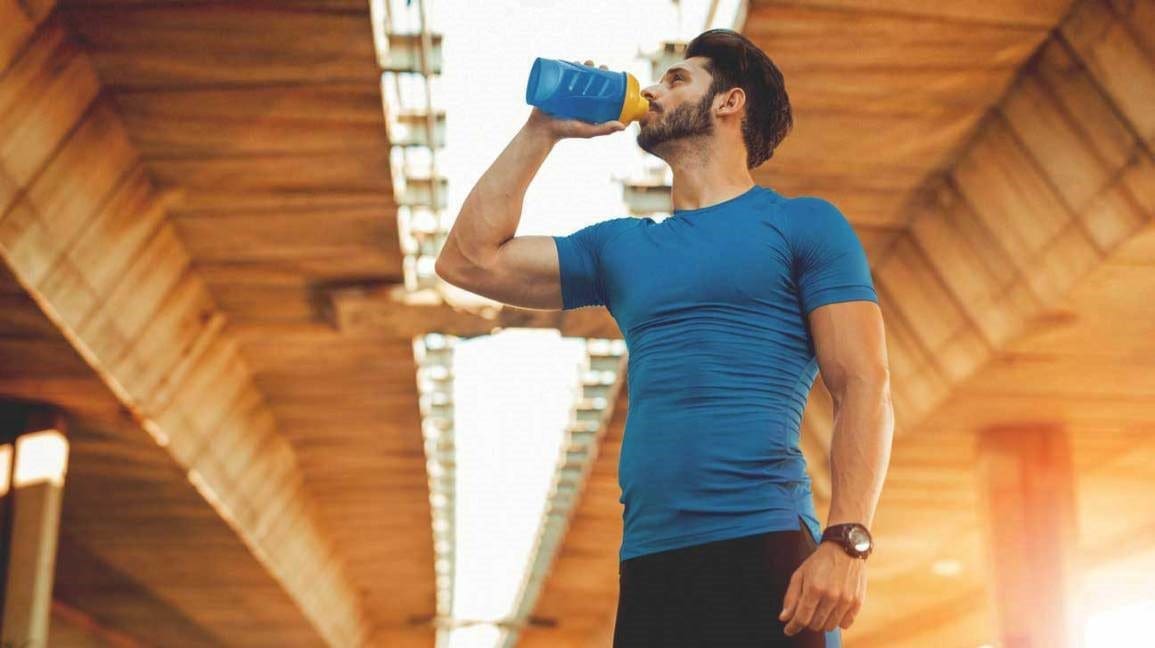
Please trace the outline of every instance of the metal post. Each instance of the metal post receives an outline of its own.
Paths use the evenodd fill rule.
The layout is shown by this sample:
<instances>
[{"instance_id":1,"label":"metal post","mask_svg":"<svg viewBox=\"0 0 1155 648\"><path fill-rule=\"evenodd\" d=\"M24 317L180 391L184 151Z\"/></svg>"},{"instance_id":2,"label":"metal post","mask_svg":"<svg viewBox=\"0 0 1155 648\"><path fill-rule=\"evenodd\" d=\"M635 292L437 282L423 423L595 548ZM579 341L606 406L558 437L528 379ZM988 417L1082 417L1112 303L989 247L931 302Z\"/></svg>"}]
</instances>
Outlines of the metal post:
<instances>
[{"instance_id":1,"label":"metal post","mask_svg":"<svg viewBox=\"0 0 1155 648\"><path fill-rule=\"evenodd\" d=\"M58 412L48 409L34 409L28 413L22 434L16 440L12 476L7 497L11 509L10 524L5 535L7 563L0 642L28 648L41 648L47 646L64 478L68 452L63 416Z\"/></svg>"}]
</instances>

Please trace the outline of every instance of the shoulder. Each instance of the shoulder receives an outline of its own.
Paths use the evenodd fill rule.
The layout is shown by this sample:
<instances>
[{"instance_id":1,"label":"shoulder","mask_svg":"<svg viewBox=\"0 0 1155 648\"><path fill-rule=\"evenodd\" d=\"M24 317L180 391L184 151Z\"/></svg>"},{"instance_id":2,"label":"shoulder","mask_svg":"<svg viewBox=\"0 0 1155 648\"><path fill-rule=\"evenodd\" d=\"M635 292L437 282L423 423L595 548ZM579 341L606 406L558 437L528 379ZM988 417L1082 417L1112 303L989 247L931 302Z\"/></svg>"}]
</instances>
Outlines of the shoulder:
<instances>
[{"instance_id":1,"label":"shoulder","mask_svg":"<svg viewBox=\"0 0 1155 648\"><path fill-rule=\"evenodd\" d=\"M834 236L843 235L853 231L853 227L838 206L827 199L815 196L801 196L788 199L783 203L785 225L791 239L802 242Z\"/></svg>"},{"instance_id":2,"label":"shoulder","mask_svg":"<svg viewBox=\"0 0 1155 648\"><path fill-rule=\"evenodd\" d=\"M623 231L627 230L641 222L643 219L634 217L626 216L599 221L582 227L580 231L584 231L599 236L611 236Z\"/></svg>"},{"instance_id":3,"label":"shoulder","mask_svg":"<svg viewBox=\"0 0 1155 648\"><path fill-rule=\"evenodd\" d=\"M600 245L604 246L620 236L641 226L647 219L630 216L625 216L606 220L596 223L592 226L596 231L595 235Z\"/></svg>"},{"instance_id":4,"label":"shoulder","mask_svg":"<svg viewBox=\"0 0 1155 648\"><path fill-rule=\"evenodd\" d=\"M804 227L809 226L820 226L847 222L841 210L832 202L824 198L816 196L800 196L787 199L783 202L783 207L793 224Z\"/></svg>"},{"instance_id":5,"label":"shoulder","mask_svg":"<svg viewBox=\"0 0 1155 648\"><path fill-rule=\"evenodd\" d=\"M647 219L631 216L625 216L602 221L598 223L604 226L607 232L619 232L628 230L639 225Z\"/></svg>"},{"instance_id":6,"label":"shoulder","mask_svg":"<svg viewBox=\"0 0 1155 648\"><path fill-rule=\"evenodd\" d=\"M569 234L555 234L552 238L576 241L586 245L601 246L609 239L630 228L638 219L630 217L621 217L596 222L585 225Z\"/></svg>"}]
</instances>

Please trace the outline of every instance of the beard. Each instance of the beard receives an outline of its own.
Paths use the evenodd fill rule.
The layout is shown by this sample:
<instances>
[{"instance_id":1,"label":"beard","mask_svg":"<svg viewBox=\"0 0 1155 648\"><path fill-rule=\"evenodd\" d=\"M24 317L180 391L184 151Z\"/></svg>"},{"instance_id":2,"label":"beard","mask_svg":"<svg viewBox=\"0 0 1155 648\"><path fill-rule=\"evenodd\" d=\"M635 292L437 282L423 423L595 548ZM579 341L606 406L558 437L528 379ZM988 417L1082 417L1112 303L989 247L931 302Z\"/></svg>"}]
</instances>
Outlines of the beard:
<instances>
[{"instance_id":1,"label":"beard","mask_svg":"<svg viewBox=\"0 0 1155 648\"><path fill-rule=\"evenodd\" d=\"M648 153L661 157L658 151L666 142L695 137L703 137L712 135L715 128L709 112L714 97L707 92L697 104L686 103L667 113L663 112L655 114L648 124L641 124L637 140L638 146Z\"/></svg>"}]
</instances>

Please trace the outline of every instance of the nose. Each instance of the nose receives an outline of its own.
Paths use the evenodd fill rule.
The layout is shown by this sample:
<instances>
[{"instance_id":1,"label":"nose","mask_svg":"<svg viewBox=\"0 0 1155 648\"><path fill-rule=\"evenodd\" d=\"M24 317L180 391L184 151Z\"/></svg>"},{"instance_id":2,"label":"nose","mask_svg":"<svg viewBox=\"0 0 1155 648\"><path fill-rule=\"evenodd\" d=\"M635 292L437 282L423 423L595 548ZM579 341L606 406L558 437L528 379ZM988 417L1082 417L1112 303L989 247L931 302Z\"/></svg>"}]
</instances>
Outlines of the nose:
<instances>
[{"instance_id":1,"label":"nose","mask_svg":"<svg viewBox=\"0 0 1155 648\"><path fill-rule=\"evenodd\" d=\"M652 104L656 102L656 95L653 89L659 86L655 85L646 88L641 91L641 96Z\"/></svg>"}]
</instances>

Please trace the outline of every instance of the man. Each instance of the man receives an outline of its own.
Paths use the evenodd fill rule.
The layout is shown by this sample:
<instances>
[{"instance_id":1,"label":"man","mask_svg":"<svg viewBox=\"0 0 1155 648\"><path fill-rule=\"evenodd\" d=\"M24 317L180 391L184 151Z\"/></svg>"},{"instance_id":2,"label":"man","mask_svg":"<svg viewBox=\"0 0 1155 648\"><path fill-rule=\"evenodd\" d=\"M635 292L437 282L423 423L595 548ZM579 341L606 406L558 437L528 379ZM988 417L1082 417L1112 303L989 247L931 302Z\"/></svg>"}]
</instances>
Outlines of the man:
<instances>
[{"instance_id":1,"label":"man","mask_svg":"<svg viewBox=\"0 0 1155 648\"><path fill-rule=\"evenodd\" d=\"M659 647L836 646L864 602L870 526L888 464L893 422L882 320L864 251L848 222L834 205L818 197L787 197L754 182L749 171L769 159L793 123L782 76L769 58L746 38L730 30L710 30L689 43L683 59L643 92L652 109L639 123L638 145L671 165L673 214L667 219L621 217L596 223L567 236L515 236L526 188L555 143L566 137L589 138L623 130L621 122L592 124L555 118L536 109L468 196L437 261L436 272L451 284L516 307L554 310L603 305L610 310L627 341L630 408L618 467L625 516L614 648ZM827 530L821 534L798 441L801 415L819 367L835 403L831 455L832 501Z\"/></svg>"}]
</instances>

